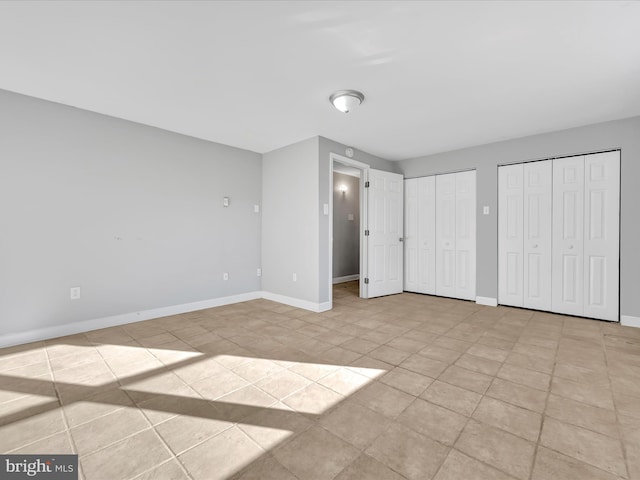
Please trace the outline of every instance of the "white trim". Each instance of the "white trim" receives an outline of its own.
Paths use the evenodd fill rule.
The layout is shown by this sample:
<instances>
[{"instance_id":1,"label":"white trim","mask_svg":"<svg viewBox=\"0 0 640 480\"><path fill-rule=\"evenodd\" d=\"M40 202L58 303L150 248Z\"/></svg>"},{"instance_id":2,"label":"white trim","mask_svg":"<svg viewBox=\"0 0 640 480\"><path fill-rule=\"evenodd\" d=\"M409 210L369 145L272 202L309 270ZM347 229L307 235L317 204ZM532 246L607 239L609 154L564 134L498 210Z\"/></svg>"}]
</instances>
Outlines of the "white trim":
<instances>
[{"instance_id":1,"label":"white trim","mask_svg":"<svg viewBox=\"0 0 640 480\"><path fill-rule=\"evenodd\" d=\"M262 292L262 298L284 304L318 313L332 309L332 302L316 303L305 300L295 298L269 292Z\"/></svg>"},{"instance_id":2,"label":"white trim","mask_svg":"<svg viewBox=\"0 0 640 480\"><path fill-rule=\"evenodd\" d=\"M359 274L352 274L354 275L350 275L339 277L334 277L332 283L335 284L343 283L352 281L357 280L359 280L360 276Z\"/></svg>"},{"instance_id":3,"label":"white trim","mask_svg":"<svg viewBox=\"0 0 640 480\"><path fill-rule=\"evenodd\" d=\"M627 315L621 315L620 320L621 325L626 326L640 328L640 317L631 316Z\"/></svg>"},{"instance_id":4,"label":"white trim","mask_svg":"<svg viewBox=\"0 0 640 480\"><path fill-rule=\"evenodd\" d=\"M142 321L227 305L252 300L263 298L262 292L256 291L247 293L183 304L152 309L138 312L134 312L65 324L2 335L0 337L0 348L10 346L23 344L80 333Z\"/></svg>"},{"instance_id":5,"label":"white trim","mask_svg":"<svg viewBox=\"0 0 640 480\"><path fill-rule=\"evenodd\" d=\"M334 162L360 169L361 171L359 186L360 208L360 256L359 297L364 298L368 298L368 285L364 284L364 280L368 275L368 244L364 232L367 227L368 211L368 203L367 192L364 185L368 181L370 165L357 161L336 153L330 151L329 172L329 246L329 289L330 303L332 302L333 294L332 290L333 278L333 210L333 168Z\"/></svg>"},{"instance_id":6,"label":"white trim","mask_svg":"<svg viewBox=\"0 0 640 480\"><path fill-rule=\"evenodd\" d=\"M498 303L497 299L496 298L488 297L476 296L476 302L477 304L489 306L493 307L497 307Z\"/></svg>"},{"instance_id":7,"label":"white trim","mask_svg":"<svg viewBox=\"0 0 640 480\"><path fill-rule=\"evenodd\" d=\"M365 170L371 167L370 165L362 162L360 162L342 155L330 151L330 158L331 162L336 161L340 163L345 164L349 166L352 166L361 170Z\"/></svg>"}]
</instances>

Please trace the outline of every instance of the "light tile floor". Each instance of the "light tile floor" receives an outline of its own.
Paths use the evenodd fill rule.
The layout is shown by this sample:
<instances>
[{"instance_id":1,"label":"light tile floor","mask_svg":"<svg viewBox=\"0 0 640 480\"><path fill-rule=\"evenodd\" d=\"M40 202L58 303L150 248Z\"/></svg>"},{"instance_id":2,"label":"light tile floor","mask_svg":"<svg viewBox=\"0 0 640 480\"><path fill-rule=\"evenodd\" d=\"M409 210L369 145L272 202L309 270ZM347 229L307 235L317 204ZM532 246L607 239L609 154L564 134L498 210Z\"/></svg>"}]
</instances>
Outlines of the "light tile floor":
<instances>
[{"instance_id":1,"label":"light tile floor","mask_svg":"<svg viewBox=\"0 0 640 480\"><path fill-rule=\"evenodd\" d=\"M640 330L603 322L503 307L493 308L445 298L405 294L369 300L359 300L355 282L334 287L334 309L321 315L262 300L205 310L0 350L0 451L7 453L79 453L83 479L318 479L523 480L640 478Z\"/></svg>"}]
</instances>

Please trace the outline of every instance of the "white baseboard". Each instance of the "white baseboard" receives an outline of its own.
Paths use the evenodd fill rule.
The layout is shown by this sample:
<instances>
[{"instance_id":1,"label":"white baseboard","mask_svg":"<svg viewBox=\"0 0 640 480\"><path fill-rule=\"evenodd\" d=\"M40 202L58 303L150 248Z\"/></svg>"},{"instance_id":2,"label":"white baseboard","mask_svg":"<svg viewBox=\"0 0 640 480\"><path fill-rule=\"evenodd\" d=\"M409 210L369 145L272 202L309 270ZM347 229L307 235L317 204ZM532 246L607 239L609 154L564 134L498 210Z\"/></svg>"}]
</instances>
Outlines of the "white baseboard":
<instances>
[{"instance_id":1,"label":"white baseboard","mask_svg":"<svg viewBox=\"0 0 640 480\"><path fill-rule=\"evenodd\" d=\"M332 309L332 302L316 303L309 301L283 295L262 291L262 298L284 304L314 312L323 312Z\"/></svg>"},{"instance_id":2,"label":"white baseboard","mask_svg":"<svg viewBox=\"0 0 640 480\"><path fill-rule=\"evenodd\" d=\"M332 308L332 301L328 301L326 302L325 302L318 304L318 308L317 312L319 313L331 310Z\"/></svg>"},{"instance_id":3,"label":"white baseboard","mask_svg":"<svg viewBox=\"0 0 640 480\"><path fill-rule=\"evenodd\" d=\"M497 307L498 303L496 298L488 297L477 296L476 299L476 303L482 305L494 307Z\"/></svg>"},{"instance_id":4,"label":"white baseboard","mask_svg":"<svg viewBox=\"0 0 640 480\"><path fill-rule=\"evenodd\" d=\"M348 282L356 280L359 280L360 276L359 274L352 274L354 275L350 275L339 277L334 277L332 281L333 284L336 284Z\"/></svg>"},{"instance_id":5,"label":"white baseboard","mask_svg":"<svg viewBox=\"0 0 640 480\"><path fill-rule=\"evenodd\" d=\"M621 325L633 327L640 328L640 317L631 316L625 315L621 315L620 320Z\"/></svg>"},{"instance_id":6,"label":"white baseboard","mask_svg":"<svg viewBox=\"0 0 640 480\"><path fill-rule=\"evenodd\" d=\"M138 312L134 312L42 328L21 332L0 335L0 348L23 344L111 327L195 311L262 298L318 313L331 310L332 301L317 303L268 292L255 291L247 293L178 305L157 308Z\"/></svg>"},{"instance_id":7,"label":"white baseboard","mask_svg":"<svg viewBox=\"0 0 640 480\"><path fill-rule=\"evenodd\" d=\"M178 305L163 307L137 312L127 313L113 316L98 318L66 324L53 326L21 332L0 335L0 348L28 343L100 329L179 314L236 303L262 298L262 292L256 291L247 293Z\"/></svg>"}]
</instances>

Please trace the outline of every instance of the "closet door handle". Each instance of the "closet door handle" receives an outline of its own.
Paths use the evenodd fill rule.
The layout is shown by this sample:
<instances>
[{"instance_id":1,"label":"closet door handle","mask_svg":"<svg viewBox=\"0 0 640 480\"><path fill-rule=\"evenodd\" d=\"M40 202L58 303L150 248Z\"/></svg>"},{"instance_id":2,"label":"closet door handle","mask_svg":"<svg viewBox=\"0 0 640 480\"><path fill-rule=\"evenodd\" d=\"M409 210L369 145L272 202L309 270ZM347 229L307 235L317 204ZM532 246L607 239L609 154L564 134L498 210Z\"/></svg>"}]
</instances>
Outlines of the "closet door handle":
<instances>
[{"instance_id":1,"label":"closet door handle","mask_svg":"<svg viewBox=\"0 0 640 480\"><path fill-rule=\"evenodd\" d=\"M538 244L535 244L531 247L535 249L538 248Z\"/></svg>"},{"instance_id":2,"label":"closet door handle","mask_svg":"<svg viewBox=\"0 0 640 480\"><path fill-rule=\"evenodd\" d=\"M569 245L569 247L568 247L570 250L574 248L573 245Z\"/></svg>"}]
</instances>

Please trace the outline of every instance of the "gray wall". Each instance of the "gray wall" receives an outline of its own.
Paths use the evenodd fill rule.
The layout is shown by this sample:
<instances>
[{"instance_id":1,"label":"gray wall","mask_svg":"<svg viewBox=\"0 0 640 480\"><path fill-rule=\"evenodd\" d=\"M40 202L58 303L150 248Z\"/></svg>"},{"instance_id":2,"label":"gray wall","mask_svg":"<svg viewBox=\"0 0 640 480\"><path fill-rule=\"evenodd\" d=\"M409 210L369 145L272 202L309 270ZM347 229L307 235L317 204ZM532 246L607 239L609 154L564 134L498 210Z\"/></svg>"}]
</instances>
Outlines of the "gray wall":
<instances>
[{"instance_id":1,"label":"gray wall","mask_svg":"<svg viewBox=\"0 0 640 480\"><path fill-rule=\"evenodd\" d=\"M497 298L497 165L619 148L621 149L621 275L621 314L640 317L640 251L640 218L637 211L640 198L640 116L627 119L597 124L454 151L401 161L398 165L401 172L408 178L473 168L477 170L477 295L486 297ZM491 215L486 216L481 214L484 205L490 206Z\"/></svg>"},{"instance_id":2,"label":"gray wall","mask_svg":"<svg viewBox=\"0 0 640 480\"><path fill-rule=\"evenodd\" d=\"M332 266L330 256L329 221L329 217L322 214L323 204L329 204L329 199L332 194L330 186L332 167L330 152L345 156L345 145L323 137L319 137L319 158L317 164L319 179L319 196L318 211L320 216L319 223L319 247L318 251L320 272L319 277L319 302L328 302L331 297L330 283L331 275L330 271ZM368 164L371 168L398 173L399 164L369 154L354 148L353 160Z\"/></svg>"},{"instance_id":3,"label":"gray wall","mask_svg":"<svg viewBox=\"0 0 640 480\"><path fill-rule=\"evenodd\" d=\"M261 219L252 206L261 202L261 156L262 155L0 90L0 316L2 323L1 334L51 327L72 322L258 291L262 285L255 271L261 264ZM71 302L69 298L70 286L82 287L82 299ZM222 208L223 195L231 198L230 208ZM229 281L223 281L222 272L229 272Z\"/></svg>"},{"instance_id":4,"label":"gray wall","mask_svg":"<svg viewBox=\"0 0 640 480\"><path fill-rule=\"evenodd\" d=\"M360 218L359 178L341 173L333 173L333 277L335 278L358 274L359 272L360 236L359 232ZM339 187L344 184L347 188L347 192L340 192ZM353 219L349 220L349 214L353 215Z\"/></svg>"},{"instance_id":5,"label":"gray wall","mask_svg":"<svg viewBox=\"0 0 640 480\"><path fill-rule=\"evenodd\" d=\"M263 274L262 280L263 290L267 292L282 295L315 303L319 303L318 286L319 271L318 260L318 219L320 212L318 201L318 136L268 153L263 155L263 219L262 242ZM293 272L297 273L297 282L292 281Z\"/></svg>"}]
</instances>

